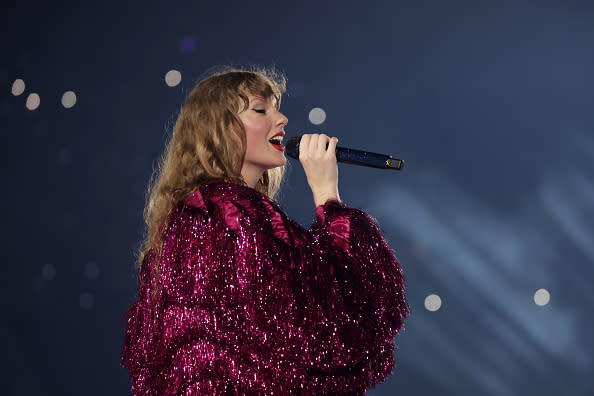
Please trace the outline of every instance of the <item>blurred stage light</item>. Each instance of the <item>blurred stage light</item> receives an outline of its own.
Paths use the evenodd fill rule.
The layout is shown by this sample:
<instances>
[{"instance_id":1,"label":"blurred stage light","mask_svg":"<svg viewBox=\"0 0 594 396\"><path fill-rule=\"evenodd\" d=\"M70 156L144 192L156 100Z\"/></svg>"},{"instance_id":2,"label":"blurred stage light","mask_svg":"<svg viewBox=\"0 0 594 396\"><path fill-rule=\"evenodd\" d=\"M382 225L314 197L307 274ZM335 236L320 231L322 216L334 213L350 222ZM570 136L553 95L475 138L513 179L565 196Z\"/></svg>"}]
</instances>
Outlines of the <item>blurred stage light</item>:
<instances>
[{"instance_id":1,"label":"blurred stage light","mask_svg":"<svg viewBox=\"0 0 594 396\"><path fill-rule=\"evenodd\" d=\"M326 114L324 110L320 108L313 108L309 113L309 119L311 123L315 125L319 125L323 123L324 122L326 118Z\"/></svg>"},{"instance_id":2,"label":"blurred stage light","mask_svg":"<svg viewBox=\"0 0 594 396\"><path fill-rule=\"evenodd\" d=\"M40 104L40 98L38 94L36 93L32 93L27 97L26 104L26 108L30 110L34 110L38 108Z\"/></svg>"},{"instance_id":3,"label":"blurred stage light","mask_svg":"<svg viewBox=\"0 0 594 396\"><path fill-rule=\"evenodd\" d=\"M82 308L86 310L87 310L93 307L94 303L94 299L93 295L87 292L83 292L79 297L79 303L81 307Z\"/></svg>"},{"instance_id":4,"label":"blurred stage light","mask_svg":"<svg viewBox=\"0 0 594 396\"><path fill-rule=\"evenodd\" d=\"M425 308L429 311L433 312L439 310L442 302L440 297L439 296L435 294L431 294L426 297L424 303Z\"/></svg>"},{"instance_id":5,"label":"blurred stage light","mask_svg":"<svg viewBox=\"0 0 594 396\"><path fill-rule=\"evenodd\" d=\"M14 96L18 96L22 94L24 92L25 88L25 84L23 80L21 79L17 79L13 82L12 89L12 93Z\"/></svg>"},{"instance_id":6,"label":"blurred stage light","mask_svg":"<svg viewBox=\"0 0 594 396\"><path fill-rule=\"evenodd\" d=\"M543 306L548 304L550 300L550 293L545 289L540 289L535 292L534 297L534 301L536 305Z\"/></svg>"},{"instance_id":7,"label":"blurred stage light","mask_svg":"<svg viewBox=\"0 0 594 396\"><path fill-rule=\"evenodd\" d=\"M85 274L88 279L97 279L99 275L99 269L96 263L92 261L85 263Z\"/></svg>"},{"instance_id":8,"label":"blurred stage light","mask_svg":"<svg viewBox=\"0 0 594 396\"><path fill-rule=\"evenodd\" d=\"M181 74L179 71L175 70L170 70L170 71L166 73L165 80L167 85L171 87L177 86L181 81Z\"/></svg>"},{"instance_id":9,"label":"blurred stage light","mask_svg":"<svg viewBox=\"0 0 594 396\"><path fill-rule=\"evenodd\" d=\"M66 91L63 95L61 101L62 105L66 108L72 108L76 103L77 97L76 99L76 94L72 91Z\"/></svg>"},{"instance_id":10,"label":"blurred stage light","mask_svg":"<svg viewBox=\"0 0 594 396\"><path fill-rule=\"evenodd\" d=\"M42 273L43 279L48 281L54 279L56 274L56 270L54 266L51 264L44 264L42 268Z\"/></svg>"},{"instance_id":11,"label":"blurred stage light","mask_svg":"<svg viewBox=\"0 0 594 396\"><path fill-rule=\"evenodd\" d=\"M184 53L190 53L194 51L195 47L195 41L192 37L188 36L185 36L180 42L180 50Z\"/></svg>"}]
</instances>

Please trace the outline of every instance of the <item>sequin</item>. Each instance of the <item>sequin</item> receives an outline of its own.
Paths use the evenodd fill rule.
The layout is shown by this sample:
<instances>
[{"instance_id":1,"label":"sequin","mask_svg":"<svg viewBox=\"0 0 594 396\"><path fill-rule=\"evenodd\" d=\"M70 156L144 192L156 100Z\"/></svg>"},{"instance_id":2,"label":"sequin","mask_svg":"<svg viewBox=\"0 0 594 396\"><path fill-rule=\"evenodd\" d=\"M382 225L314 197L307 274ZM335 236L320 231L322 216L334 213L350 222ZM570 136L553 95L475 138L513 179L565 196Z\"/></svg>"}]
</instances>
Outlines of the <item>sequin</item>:
<instances>
[{"instance_id":1,"label":"sequin","mask_svg":"<svg viewBox=\"0 0 594 396\"><path fill-rule=\"evenodd\" d=\"M164 239L157 297L151 305L151 289L156 283L155 255L152 250L145 256L140 275L145 282L139 285L137 302L128 309L122 320L127 320L121 365L130 369L133 395L306 395L339 394L365 395L366 390L384 381L394 367L394 339L409 312L404 293L404 277L400 267L376 224L366 212L332 200L316 208L316 218L310 230L305 229L287 216L275 202L252 188L221 182L213 182L202 186L173 210Z\"/></svg>"}]
</instances>

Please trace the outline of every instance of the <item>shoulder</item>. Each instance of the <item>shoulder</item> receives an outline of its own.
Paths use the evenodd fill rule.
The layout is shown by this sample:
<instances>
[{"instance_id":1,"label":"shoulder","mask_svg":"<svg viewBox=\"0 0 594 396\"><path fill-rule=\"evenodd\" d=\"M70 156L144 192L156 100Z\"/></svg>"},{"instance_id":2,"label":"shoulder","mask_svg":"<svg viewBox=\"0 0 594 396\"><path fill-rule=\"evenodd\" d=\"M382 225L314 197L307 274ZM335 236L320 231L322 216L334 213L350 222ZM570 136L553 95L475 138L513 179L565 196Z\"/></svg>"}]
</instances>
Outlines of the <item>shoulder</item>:
<instances>
[{"instance_id":1,"label":"shoulder","mask_svg":"<svg viewBox=\"0 0 594 396\"><path fill-rule=\"evenodd\" d=\"M301 232L300 226L288 217L276 202L253 188L232 183L215 181L201 186L194 193L184 200L184 204L194 210L200 211L212 219L221 220L230 230L240 233L244 229L256 230L273 234L281 240L288 241L290 234Z\"/></svg>"},{"instance_id":2,"label":"shoulder","mask_svg":"<svg viewBox=\"0 0 594 396\"><path fill-rule=\"evenodd\" d=\"M239 198L249 198L253 199L263 194L260 193L256 190L249 187L228 182L220 181L211 181L211 182L201 185L195 192L185 199L186 203L192 206L202 207L206 201L231 200Z\"/></svg>"},{"instance_id":3,"label":"shoulder","mask_svg":"<svg viewBox=\"0 0 594 396\"><path fill-rule=\"evenodd\" d=\"M202 185L188 197L184 200L184 204L188 206L205 210L211 210L216 207L223 208L238 207L242 207L246 209L251 208L255 209L265 207L271 207L274 209L279 209L276 203L265 195L250 187L222 181L214 181L209 183Z\"/></svg>"},{"instance_id":4,"label":"shoulder","mask_svg":"<svg viewBox=\"0 0 594 396\"><path fill-rule=\"evenodd\" d=\"M211 218L223 219L233 229L239 227L242 220L247 220L253 223L259 219L264 219L269 217L271 212L277 213L282 211L278 208L277 204L265 195L254 189L249 187L227 182L215 181L200 186L197 190L184 200L184 206L191 210L201 212Z\"/></svg>"},{"instance_id":5,"label":"shoulder","mask_svg":"<svg viewBox=\"0 0 594 396\"><path fill-rule=\"evenodd\" d=\"M252 204L260 199L258 196L259 192L248 187L238 185L231 183L215 181L202 185L187 197L179 202L173 207L169 217L169 234L177 228L183 228L184 225L188 226L197 225L193 223L207 223L221 216L228 216L229 212L237 211L237 204L247 207L246 201Z\"/></svg>"}]
</instances>

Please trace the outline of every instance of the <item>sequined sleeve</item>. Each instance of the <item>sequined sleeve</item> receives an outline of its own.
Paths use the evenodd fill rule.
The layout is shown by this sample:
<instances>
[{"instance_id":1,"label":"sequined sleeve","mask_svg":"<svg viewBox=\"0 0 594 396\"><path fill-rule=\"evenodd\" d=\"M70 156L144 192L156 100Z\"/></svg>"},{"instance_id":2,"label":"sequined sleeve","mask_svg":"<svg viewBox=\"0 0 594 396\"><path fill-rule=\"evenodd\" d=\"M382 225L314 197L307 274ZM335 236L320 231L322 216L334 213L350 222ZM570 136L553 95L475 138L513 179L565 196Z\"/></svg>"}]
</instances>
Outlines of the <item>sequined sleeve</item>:
<instances>
[{"instance_id":1,"label":"sequined sleeve","mask_svg":"<svg viewBox=\"0 0 594 396\"><path fill-rule=\"evenodd\" d=\"M311 352L315 368L308 372L319 376L320 380L329 379L347 385L350 379L356 378L356 384L367 388L384 381L394 366L393 353L393 340L409 311L404 294L404 276L398 263L381 232L371 217L365 212L335 201L329 201L325 204L317 207L315 221L312 227L313 246L309 268L303 270L306 285L313 278L313 285L317 286L315 305L322 309L312 310L311 331L313 339ZM343 379L336 374L345 373ZM344 390L353 388L345 386Z\"/></svg>"},{"instance_id":2,"label":"sequined sleeve","mask_svg":"<svg viewBox=\"0 0 594 396\"><path fill-rule=\"evenodd\" d=\"M292 220L271 200L250 188L221 183L204 186L173 213L164 243L158 305L147 304L147 292L139 291L139 300L128 316L127 335L122 361L130 366L134 394L296 394L311 395L335 393L346 394L364 394L365 390L386 378L393 368L393 339L409 311L403 294L404 282L401 269L377 226L365 212L331 201L317 208L315 222L309 231ZM153 272L147 279L155 280Z\"/></svg>"}]
</instances>

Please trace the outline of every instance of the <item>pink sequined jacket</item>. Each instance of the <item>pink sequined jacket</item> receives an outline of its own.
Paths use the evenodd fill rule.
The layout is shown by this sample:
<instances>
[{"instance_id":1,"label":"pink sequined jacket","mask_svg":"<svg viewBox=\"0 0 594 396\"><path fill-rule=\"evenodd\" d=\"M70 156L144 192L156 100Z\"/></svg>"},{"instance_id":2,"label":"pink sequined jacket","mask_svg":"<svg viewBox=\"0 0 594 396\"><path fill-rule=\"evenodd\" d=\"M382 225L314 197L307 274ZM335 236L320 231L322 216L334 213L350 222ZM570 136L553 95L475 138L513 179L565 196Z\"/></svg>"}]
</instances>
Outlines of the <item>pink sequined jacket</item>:
<instances>
[{"instance_id":1,"label":"pink sequined jacket","mask_svg":"<svg viewBox=\"0 0 594 396\"><path fill-rule=\"evenodd\" d=\"M156 281L155 255L151 250L145 257L140 276L144 285L139 286L138 300L126 313L127 324L121 362L129 367L134 395L303 395L344 394L363 395L367 389L385 380L394 366L393 340L409 311L404 294L404 278L400 267L377 226L365 212L331 200L316 209L316 219L310 230L306 230L286 215L275 202L252 188L221 182L212 182L202 186L173 210L164 239L156 298L151 305L151 291Z\"/></svg>"}]
</instances>

